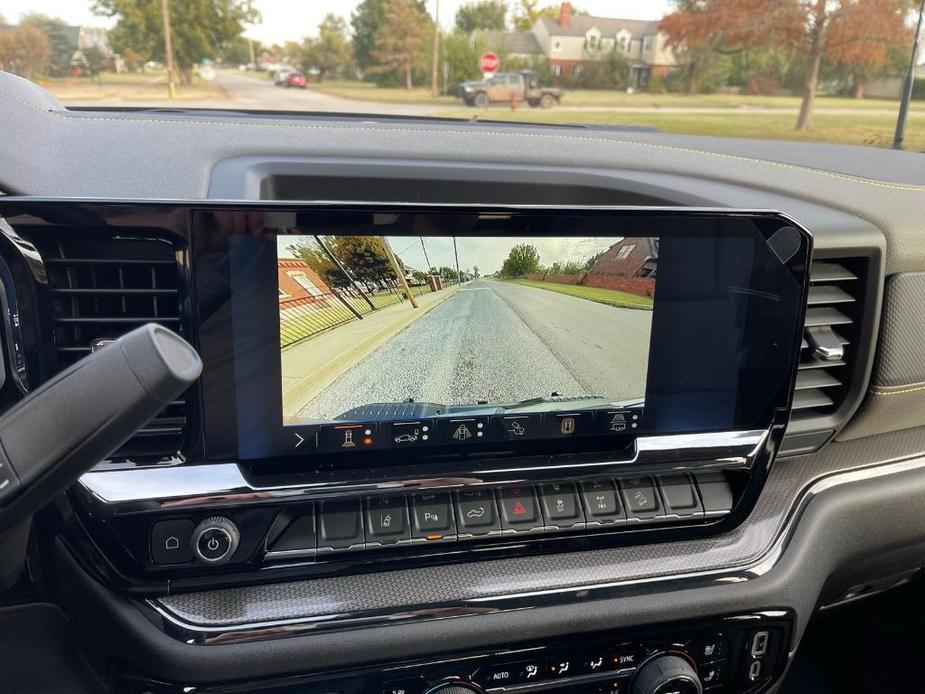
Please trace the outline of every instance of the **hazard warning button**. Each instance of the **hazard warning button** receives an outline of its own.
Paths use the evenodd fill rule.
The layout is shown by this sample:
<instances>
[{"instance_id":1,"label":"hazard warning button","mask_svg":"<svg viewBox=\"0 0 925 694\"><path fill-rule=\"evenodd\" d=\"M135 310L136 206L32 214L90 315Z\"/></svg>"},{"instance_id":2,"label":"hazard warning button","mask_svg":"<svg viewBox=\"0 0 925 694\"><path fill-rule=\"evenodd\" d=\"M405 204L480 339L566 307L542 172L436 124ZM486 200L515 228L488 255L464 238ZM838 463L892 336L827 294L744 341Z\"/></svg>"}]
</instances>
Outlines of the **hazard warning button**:
<instances>
[{"instance_id":1,"label":"hazard warning button","mask_svg":"<svg viewBox=\"0 0 925 694\"><path fill-rule=\"evenodd\" d=\"M542 529L544 525L537 501L536 491L532 485L505 487L500 490L500 501L502 530L509 532L528 532Z\"/></svg>"}]
</instances>

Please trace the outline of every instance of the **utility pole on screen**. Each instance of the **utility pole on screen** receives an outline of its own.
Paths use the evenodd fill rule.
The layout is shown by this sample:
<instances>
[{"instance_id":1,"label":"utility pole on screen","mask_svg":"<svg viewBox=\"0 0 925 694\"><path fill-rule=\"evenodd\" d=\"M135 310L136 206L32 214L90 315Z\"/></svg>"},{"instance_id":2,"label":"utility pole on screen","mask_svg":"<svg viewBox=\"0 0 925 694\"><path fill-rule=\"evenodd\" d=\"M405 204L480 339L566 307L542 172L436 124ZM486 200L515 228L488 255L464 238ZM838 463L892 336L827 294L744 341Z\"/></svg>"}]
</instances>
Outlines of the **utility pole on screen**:
<instances>
[{"instance_id":1,"label":"utility pole on screen","mask_svg":"<svg viewBox=\"0 0 925 694\"><path fill-rule=\"evenodd\" d=\"M435 0L435 7L434 20L435 24L432 51L432 95L437 97L439 93L438 76L438 68L439 46L440 35L439 16L439 0Z\"/></svg>"},{"instance_id":2,"label":"utility pole on screen","mask_svg":"<svg viewBox=\"0 0 925 694\"><path fill-rule=\"evenodd\" d=\"M902 93L892 148L898 150L902 150L905 137L905 129L909 105L911 100L915 82L915 75L918 51L919 39L925 12L925 0L922 0L919 10L917 23L913 39L912 54Z\"/></svg>"},{"instance_id":3,"label":"utility pole on screen","mask_svg":"<svg viewBox=\"0 0 925 694\"><path fill-rule=\"evenodd\" d=\"M418 304L416 299L407 282L404 272L393 251L387 238L384 236L381 238L383 247L386 253L388 259L395 273L399 283L410 302L413 308L418 309Z\"/></svg>"},{"instance_id":4,"label":"utility pole on screen","mask_svg":"<svg viewBox=\"0 0 925 694\"><path fill-rule=\"evenodd\" d=\"M164 30L164 37L166 60L168 95L170 99L175 99L174 68L172 50L172 43L171 30L168 0L161 0L163 26Z\"/></svg>"},{"instance_id":5,"label":"utility pole on screen","mask_svg":"<svg viewBox=\"0 0 925 694\"><path fill-rule=\"evenodd\" d=\"M462 281L459 263L457 245L456 238L454 235L453 239L453 243L455 260L457 275L457 284L461 285Z\"/></svg>"}]
</instances>

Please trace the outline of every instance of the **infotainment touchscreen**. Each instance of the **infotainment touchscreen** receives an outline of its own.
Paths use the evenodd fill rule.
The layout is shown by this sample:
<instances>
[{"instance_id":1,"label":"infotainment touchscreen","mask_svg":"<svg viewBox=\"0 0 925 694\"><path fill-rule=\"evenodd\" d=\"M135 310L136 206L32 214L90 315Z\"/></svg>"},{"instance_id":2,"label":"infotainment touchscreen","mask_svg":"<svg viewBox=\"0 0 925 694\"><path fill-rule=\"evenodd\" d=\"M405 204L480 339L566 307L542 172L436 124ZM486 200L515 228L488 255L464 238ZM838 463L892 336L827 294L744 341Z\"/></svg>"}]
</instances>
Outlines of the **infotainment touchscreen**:
<instances>
[{"instance_id":1,"label":"infotainment touchscreen","mask_svg":"<svg viewBox=\"0 0 925 694\"><path fill-rule=\"evenodd\" d=\"M653 305L658 267L659 239L651 237L428 237L394 236L289 235L276 237L282 408L283 424L300 425L330 421L396 420L396 415L454 416L451 441L485 437L484 421L467 422L467 416L504 411L503 431L512 438L535 435L541 419L529 415L562 407L571 410L641 406L644 401ZM387 433L394 445L432 441L437 434L422 422L403 423ZM567 435L578 432L579 418L564 416L546 424L547 434ZM608 426L615 432L636 426L634 413L613 413ZM371 439L344 427L340 446L349 450Z\"/></svg>"},{"instance_id":2,"label":"infotainment touchscreen","mask_svg":"<svg viewBox=\"0 0 925 694\"><path fill-rule=\"evenodd\" d=\"M350 465L384 464L417 456L524 455L627 447L639 436L758 429L786 420L800 343L810 237L792 222L772 213L649 210L473 208L343 205L248 211L230 219L225 212L194 211L192 228L214 244L196 251L197 273L227 273L231 320L214 324L233 326L224 342L203 322L204 347L217 349L211 360L234 384L232 400L207 391L211 441L232 430L239 457L316 456ZM200 304L209 297L200 276ZM217 418L220 399L229 417Z\"/></svg>"}]
</instances>

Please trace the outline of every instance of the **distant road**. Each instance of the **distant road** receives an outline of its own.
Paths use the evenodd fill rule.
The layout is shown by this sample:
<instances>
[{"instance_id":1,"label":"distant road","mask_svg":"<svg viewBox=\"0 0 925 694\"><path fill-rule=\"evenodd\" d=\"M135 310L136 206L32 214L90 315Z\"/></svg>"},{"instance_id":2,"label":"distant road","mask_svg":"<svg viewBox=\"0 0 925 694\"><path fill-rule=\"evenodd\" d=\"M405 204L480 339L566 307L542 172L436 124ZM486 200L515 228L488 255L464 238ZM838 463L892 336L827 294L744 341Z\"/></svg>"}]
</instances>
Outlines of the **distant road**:
<instances>
[{"instance_id":1,"label":"distant road","mask_svg":"<svg viewBox=\"0 0 925 694\"><path fill-rule=\"evenodd\" d=\"M349 99L318 92L311 88L305 89L276 87L271 80L228 70L218 70L216 74L215 82L228 93L230 102L223 102L221 107L226 108L269 110L286 110L372 114L388 114L417 116L432 114L437 107L433 105L417 104L387 103Z\"/></svg>"},{"instance_id":2,"label":"distant road","mask_svg":"<svg viewBox=\"0 0 925 694\"><path fill-rule=\"evenodd\" d=\"M460 289L457 294L418 320L351 369L300 410L299 416L330 418L359 405L408 399L454 404L472 404L478 400L504 404L557 392L566 395L600 394L619 401L644 396L652 311L618 308L546 290L489 280L476 280Z\"/></svg>"}]
</instances>

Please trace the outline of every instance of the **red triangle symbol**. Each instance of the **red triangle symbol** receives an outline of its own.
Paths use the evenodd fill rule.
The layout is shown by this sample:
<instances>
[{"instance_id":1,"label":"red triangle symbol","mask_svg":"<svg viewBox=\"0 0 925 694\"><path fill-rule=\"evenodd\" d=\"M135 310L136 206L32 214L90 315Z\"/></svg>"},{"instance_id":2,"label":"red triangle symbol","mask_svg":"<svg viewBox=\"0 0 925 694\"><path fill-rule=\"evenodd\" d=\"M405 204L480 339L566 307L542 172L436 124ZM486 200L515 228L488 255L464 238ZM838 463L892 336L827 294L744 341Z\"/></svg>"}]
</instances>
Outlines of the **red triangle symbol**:
<instances>
[{"instance_id":1,"label":"red triangle symbol","mask_svg":"<svg viewBox=\"0 0 925 694\"><path fill-rule=\"evenodd\" d=\"M527 513L527 510L523 503L518 499L514 504L512 510L512 515L523 515Z\"/></svg>"}]
</instances>

